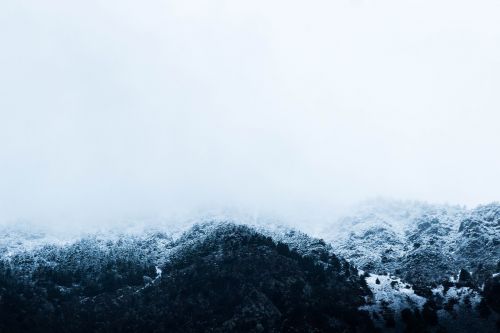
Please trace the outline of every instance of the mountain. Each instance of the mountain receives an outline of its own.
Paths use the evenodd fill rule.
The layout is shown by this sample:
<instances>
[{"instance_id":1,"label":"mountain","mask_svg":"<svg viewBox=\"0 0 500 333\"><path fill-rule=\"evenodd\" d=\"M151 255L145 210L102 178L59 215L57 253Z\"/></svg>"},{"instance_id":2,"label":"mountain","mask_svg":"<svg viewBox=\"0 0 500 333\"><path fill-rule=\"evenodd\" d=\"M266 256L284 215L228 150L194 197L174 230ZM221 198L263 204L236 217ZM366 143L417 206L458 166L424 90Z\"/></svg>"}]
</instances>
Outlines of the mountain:
<instances>
[{"instance_id":1,"label":"mountain","mask_svg":"<svg viewBox=\"0 0 500 333\"><path fill-rule=\"evenodd\" d=\"M47 246L2 258L0 267L0 332L109 332L114 331L137 332L198 332L203 331L226 332L232 331L259 332L357 332L374 331L374 327L367 313L359 309L371 293L364 279L352 265L332 254L326 244L314 248L314 255L305 255L246 226L225 223L197 225L176 240L170 240L164 234L154 234L139 238L121 238L109 241L90 237L65 246Z\"/></svg>"},{"instance_id":2,"label":"mountain","mask_svg":"<svg viewBox=\"0 0 500 333\"><path fill-rule=\"evenodd\" d=\"M498 321L498 300L500 296L497 274L500 270L500 204L496 203L481 206L469 210L462 207L442 205L432 205L415 202L383 201L378 200L363 205L349 216L343 218L338 227L325 230L325 239L332 244L335 252L362 269L388 277L400 278L411 286L419 296L424 297L428 300L428 309L436 315L436 322L441 322L455 331L492 330L492 322ZM387 307L392 307L395 312L402 310L400 305L388 300Z\"/></svg>"},{"instance_id":3,"label":"mountain","mask_svg":"<svg viewBox=\"0 0 500 333\"><path fill-rule=\"evenodd\" d=\"M482 283L492 274L496 272L500 262L500 204L489 204L470 210L461 207L430 205L419 203L390 202L378 201L362 207L351 215L343 218L340 222L340 227L327 229L324 233L325 240L332 243L335 252L356 264L360 268L380 274L390 273L400 276L412 283L437 283L456 275L462 268L474 274L477 283Z\"/></svg>"},{"instance_id":4,"label":"mountain","mask_svg":"<svg viewBox=\"0 0 500 333\"><path fill-rule=\"evenodd\" d=\"M321 239L282 225L250 225L233 221L204 219L183 232L159 229L148 229L138 232L104 232L66 239L51 236L39 230L14 228L0 233L0 332L233 332L497 332L500 328L500 290L499 243L500 204L491 204L468 209L462 207L398 201L373 201L361 206L336 224L325 229Z\"/></svg>"}]
</instances>

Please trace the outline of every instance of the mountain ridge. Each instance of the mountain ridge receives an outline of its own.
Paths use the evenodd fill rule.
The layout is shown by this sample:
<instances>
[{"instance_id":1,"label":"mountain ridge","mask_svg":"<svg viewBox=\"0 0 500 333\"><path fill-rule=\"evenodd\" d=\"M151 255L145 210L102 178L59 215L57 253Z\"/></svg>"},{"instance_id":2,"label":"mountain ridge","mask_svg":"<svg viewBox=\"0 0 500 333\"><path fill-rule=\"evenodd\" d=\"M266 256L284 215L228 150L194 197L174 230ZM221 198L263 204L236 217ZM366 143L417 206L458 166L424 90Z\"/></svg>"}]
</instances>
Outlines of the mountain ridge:
<instances>
[{"instance_id":1,"label":"mountain ridge","mask_svg":"<svg viewBox=\"0 0 500 333\"><path fill-rule=\"evenodd\" d=\"M492 203L469 210L459 207L397 202L384 207L380 202L343 219L343 233L330 230L323 239L312 237L299 230L283 226L248 225L222 219L215 220L205 219L181 233L155 229L137 233L93 234L69 241L44 243L44 236L40 232L11 234L0 246L0 309L4 316L0 320L0 332L23 331L107 331L118 324L124 331L199 331L203 325L217 331L333 331L442 332L497 331L500 321L500 295L499 242L500 204ZM23 249L22 237L26 237L30 246ZM189 321L185 313L190 313L198 319ZM66 330L62 324L71 321Z\"/></svg>"}]
</instances>

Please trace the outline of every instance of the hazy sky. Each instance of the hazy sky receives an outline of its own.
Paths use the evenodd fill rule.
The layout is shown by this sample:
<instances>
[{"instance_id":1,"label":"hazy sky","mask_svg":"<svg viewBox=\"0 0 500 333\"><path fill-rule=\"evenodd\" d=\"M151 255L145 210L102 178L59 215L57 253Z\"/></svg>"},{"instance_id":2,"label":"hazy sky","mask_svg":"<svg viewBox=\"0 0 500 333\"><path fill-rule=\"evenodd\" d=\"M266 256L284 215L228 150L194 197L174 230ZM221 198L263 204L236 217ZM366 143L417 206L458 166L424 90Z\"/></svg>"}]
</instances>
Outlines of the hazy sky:
<instances>
[{"instance_id":1,"label":"hazy sky","mask_svg":"<svg viewBox=\"0 0 500 333\"><path fill-rule=\"evenodd\" d=\"M0 4L0 220L25 219L119 218L170 213L174 211L239 206L285 212L292 209L318 211L376 196L474 205L500 199L500 0L427 0L229 1L92 0L78 1L2 0Z\"/></svg>"}]
</instances>

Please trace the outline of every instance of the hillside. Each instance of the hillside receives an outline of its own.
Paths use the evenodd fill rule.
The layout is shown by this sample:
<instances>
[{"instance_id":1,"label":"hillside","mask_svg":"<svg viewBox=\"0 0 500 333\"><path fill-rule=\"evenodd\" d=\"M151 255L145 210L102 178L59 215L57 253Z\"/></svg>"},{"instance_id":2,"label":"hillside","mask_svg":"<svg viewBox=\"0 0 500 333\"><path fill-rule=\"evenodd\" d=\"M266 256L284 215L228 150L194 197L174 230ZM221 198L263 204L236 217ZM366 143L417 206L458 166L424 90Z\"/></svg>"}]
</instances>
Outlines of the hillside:
<instances>
[{"instance_id":1,"label":"hillside","mask_svg":"<svg viewBox=\"0 0 500 333\"><path fill-rule=\"evenodd\" d=\"M24 252L2 260L0 268L0 332L83 332L96 331L159 332L242 331L265 332L352 332L374 330L368 314L359 310L370 293L365 281L349 263L329 253L326 246L316 250L317 257L306 256L247 227L230 224L207 224L194 227L175 241L163 242L166 238L159 234L141 239L119 239L115 241L104 241L94 238L83 239L67 246L47 246L34 251Z\"/></svg>"},{"instance_id":2,"label":"hillside","mask_svg":"<svg viewBox=\"0 0 500 333\"><path fill-rule=\"evenodd\" d=\"M333 245L334 251L360 268L395 280L399 278L411 285L417 294L428 299L427 307L437 314L436 320L454 331L489 330L495 329L490 324L498 319L498 301L500 297L498 272L500 271L500 205L495 203L468 210L461 207L433 205L411 202L375 201L362 206L351 215L343 218L340 227L326 229L324 238ZM402 309L390 299L387 306L395 311Z\"/></svg>"},{"instance_id":3,"label":"hillside","mask_svg":"<svg viewBox=\"0 0 500 333\"><path fill-rule=\"evenodd\" d=\"M65 239L60 239L38 230L15 228L2 233L0 247L0 332L183 332L215 331L220 332L495 332L500 328L499 204L492 204L469 210L459 207L397 202L374 202L341 219L340 227L325 229L324 239L314 238L298 230L281 225L249 225L206 219L181 233L155 228L132 233L120 232L104 232Z\"/></svg>"}]
</instances>

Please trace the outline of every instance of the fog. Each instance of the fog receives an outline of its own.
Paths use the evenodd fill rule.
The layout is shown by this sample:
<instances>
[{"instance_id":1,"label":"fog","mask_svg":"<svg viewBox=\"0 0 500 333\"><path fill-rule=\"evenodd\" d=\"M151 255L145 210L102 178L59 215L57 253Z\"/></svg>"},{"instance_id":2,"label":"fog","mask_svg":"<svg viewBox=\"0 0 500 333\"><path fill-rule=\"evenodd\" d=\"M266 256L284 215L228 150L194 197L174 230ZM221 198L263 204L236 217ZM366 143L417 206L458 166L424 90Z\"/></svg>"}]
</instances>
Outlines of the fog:
<instances>
[{"instance_id":1,"label":"fog","mask_svg":"<svg viewBox=\"0 0 500 333\"><path fill-rule=\"evenodd\" d=\"M443 0L227 1L217 0L175 1L146 0L68 1L2 0L0 12L0 221L42 221L70 226L128 219L152 219L193 212L235 209L286 216L329 216L342 207L376 196L473 206L500 199L500 2L496 0Z\"/></svg>"}]
</instances>

